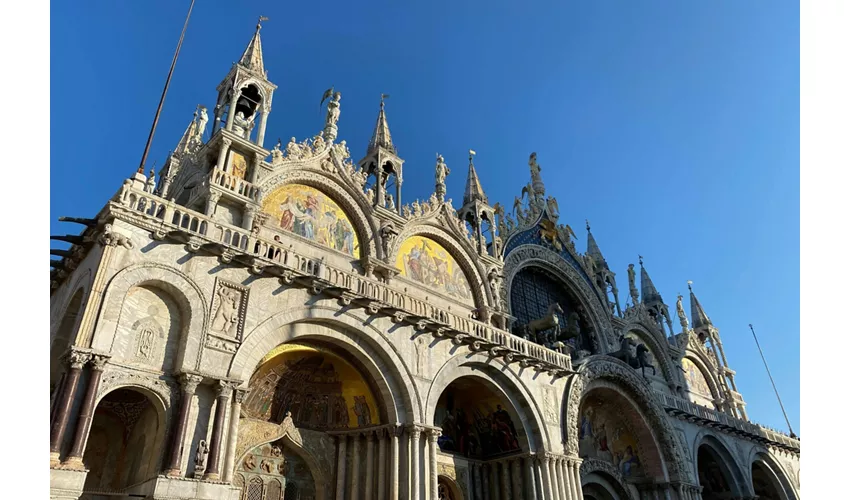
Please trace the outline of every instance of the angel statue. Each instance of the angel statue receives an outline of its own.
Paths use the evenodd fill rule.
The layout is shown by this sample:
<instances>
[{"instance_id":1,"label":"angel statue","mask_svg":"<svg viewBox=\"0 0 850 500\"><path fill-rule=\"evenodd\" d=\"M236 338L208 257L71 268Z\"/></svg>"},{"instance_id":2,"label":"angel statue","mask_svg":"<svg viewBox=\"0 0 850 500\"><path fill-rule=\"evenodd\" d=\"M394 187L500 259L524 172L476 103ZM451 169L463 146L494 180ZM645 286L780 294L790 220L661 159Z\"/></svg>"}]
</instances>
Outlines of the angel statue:
<instances>
[{"instance_id":1,"label":"angel statue","mask_svg":"<svg viewBox=\"0 0 850 500\"><path fill-rule=\"evenodd\" d=\"M689 323L684 310L683 305L683 296L679 293L677 300L676 306L678 318L683 329L683 331L687 331L689 327Z\"/></svg>"},{"instance_id":2,"label":"angel statue","mask_svg":"<svg viewBox=\"0 0 850 500\"><path fill-rule=\"evenodd\" d=\"M446 193L445 179L450 172L447 166L442 155L437 154L437 160L435 170L435 193L438 199L443 200Z\"/></svg>"}]
</instances>

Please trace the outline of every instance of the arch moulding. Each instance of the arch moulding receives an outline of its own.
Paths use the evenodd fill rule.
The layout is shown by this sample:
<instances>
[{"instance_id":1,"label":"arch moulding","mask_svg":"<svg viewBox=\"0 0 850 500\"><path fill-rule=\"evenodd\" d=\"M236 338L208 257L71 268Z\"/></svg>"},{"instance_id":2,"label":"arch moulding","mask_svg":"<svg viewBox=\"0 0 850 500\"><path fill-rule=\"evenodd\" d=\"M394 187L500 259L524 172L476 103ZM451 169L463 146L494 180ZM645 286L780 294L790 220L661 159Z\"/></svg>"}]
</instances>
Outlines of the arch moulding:
<instances>
[{"instance_id":1,"label":"arch moulding","mask_svg":"<svg viewBox=\"0 0 850 500\"><path fill-rule=\"evenodd\" d=\"M701 429L697 434L693 442L693 469L694 477L698 478L699 465L698 460L699 448L704 445L710 448L720 458L722 463L730 473L732 482L731 486L734 493L740 496L747 496L752 494L750 484L747 480L748 475L743 472L744 470L740 461L725 442L712 431L709 429Z\"/></svg>"},{"instance_id":2,"label":"arch moulding","mask_svg":"<svg viewBox=\"0 0 850 500\"><path fill-rule=\"evenodd\" d=\"M297 309L291 309L271 316L248 333L233 358L228 373L231 378L242 381L243 386L247 387L248 382L261 361L273 349L286 342L316 340L330 343L339 347L355 357L365 368L380 393L388 423L414 423L416 415L421 415L418 390L411 373L397 350L367 318L358 316L350 310L341 312L338 308L314 305Z\"/></svg>"},{"instance_id":3,"label":"arch moulding","mask_svg":"<svg viewBox=\"0 0 850 500\"><path fill-rule=\"evenodd\" d=\"M722 398L716 377L712 375L712 371L708 369L709 364L701 353L696 352L689 348L687 349L684 357L695 364L700 373L706 381L714 399L716 401ZM686 389L690 390L691 389L688 385Z\"/></svg>"},{"instance_id":4,"label":"arch moulding","mask_svg":"<svg viewBox=\"0 0 850 500\"><path fill-rule=\"evenodd\" d=\"M562 415L565 444L569 455L578 456L578 445L579 411L581 402L586 394L595 387L601 386L616 387L636 405L655 441L669 480L693 483L694 479L687 457L676 436L675 431L668 420L665 412L657 402L648 383L635 373L633 369L621 361L602 355L589 357L568 380Z\"/></svg>"},{"instance_id":5,"label":"arch moulding","mask_svg":"<svg viewBox=\"0 0 850 500\"><path fill-rule=\"evenodd\" d=\"M644 342L648 344L660 366L661 371L668 384L677 382L674 369L666 346L661 343L655 335L642 325L638 323L628 323L622 329L623 335L630 333L634 333Z\"/></svg>"}]
</instances>

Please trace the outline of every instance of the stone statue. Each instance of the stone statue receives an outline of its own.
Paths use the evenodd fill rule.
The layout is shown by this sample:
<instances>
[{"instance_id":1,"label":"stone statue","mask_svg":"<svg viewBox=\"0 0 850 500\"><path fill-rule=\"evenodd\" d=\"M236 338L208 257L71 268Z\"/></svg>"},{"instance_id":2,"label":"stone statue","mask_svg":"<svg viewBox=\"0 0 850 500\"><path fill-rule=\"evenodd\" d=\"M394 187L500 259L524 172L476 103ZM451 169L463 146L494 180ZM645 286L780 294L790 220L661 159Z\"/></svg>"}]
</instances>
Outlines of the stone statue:
<instances>
[{"instance_id":1,"label":"stone statue","mask_svg":"<svg viewBox=\"0 0 850 500\"><path fill-rule=\"evenodd\" d=\"M559 214L559 209L557 201L554 197L550 196L547 201L547 204L550 215L554 216L558 216Z\"/></svg>"},{"instance_id":2,"label":"stone statue","mask_svg":"<svg viewBox=\"0 0 850 500\"><path fill-rule=\"evenodd\" d=\"M287 158L291 160L299 159L301 155L300 148L296 141L296 137L292 137L286 147Z\"/></svg>"},{"instance_id":3,"label":"stone statue","mask_svg":"<svg viewBox=\"0 0 850 500\"><path fill-rule=\"evenodd\" d=\"M387 194L387 206L386 208L392 211L395 211L396 209L395 203L392 195L391 194Z\"/></svg>"},{"instance_id":4,"label":"stone statue","mask_svg":"<svg viewBox=\"0 0 850 500\"><path fill-rule=\"evenodd\" d=\"M208 455L210 451L208 444L205 440L201 440L198 446L194 462L195 462L195 469L196 473L203 472L206 468L206 463Z\"/></svg>"},{"instance_id":5,"label":"stone statue","mask_svg":"<svg viewBox=\"0 0 850 500\"><path fill-rule=\"evenodd\" d=\"M243 112L239 111L235 116L233 122L233 132L238 135L244 138L248 131L250 125Z\"/></svg>"},{"instance_id":6,"label":"stone statue","mask_svg":"<svg viewBox=\"0 0 850 500\"><path fill-rule=\"evenodd\" d=\"M328 103L328 110L326 120L326 127L336 127L340 114L340 106L339 102L341 98L340 92L335 92L332 99Z\"/></svg>"},{"instance_id":7,"label":"stone statue","mask_svg":"<svg viewBox=\"0 0 850 500\"><path fill-rule=\"evenodd\" d=\"M229 335L233 335L237 320L238 313L237 308L240 298L240 291L228 287L221 286L219 290L220 303L211 327L212 329Z\"/></svg>"},{"instance_id":8,"label":"stone statue","mask_svg":"<svg viewBox=\"0 0 850 500\"><path fill-rule=\"evenodd\" d=\"M518 195L515 199L513 206L513 209L516 214L517 220L518 218L518 223L522 223L525 218L525 214L522 205L522 200Z\"/></svg>"},{"instance_id":9,"label":"stone statue","mask_svg":"<svg viewBox=\"0 0 850 500\"><path fill-rule=\"evenodd\" d=\"M678 296L676 305L678 318L683 329L683 332L688 330L689 327L689 323L684 310L683 305L683 297L680 293Z\"/></svg>"},{"instance_id":10,"label":"stone statue","mask_svg":"<svg viewBox=\"0 0 850 500\"><path fill-rule=\"evenodd\" d=\"M639 302L639 297L635 282L635 275L634 264L629 264L628 270L629 292L633 302L633 305L636 306Z\"/></svg>"},{"instance_id":11,"label":"stone statue","mask_svg":"<svg viewBox=\"0 0 850 500\"><path fill-rule=\"evenodd\" d=\"M443 155L437 154L437 158L435 170L435 191L436 197L440 200L444 199L446 192L445 180L450 171L444 161Z\"/></svg>"},{"instance_id":12,"label":"stone statue","mask_svg":"<svg viewBox=\"0 0 850 500\"><path fill-rule=\"evenodd\" d=\"M154 195L156 183L155 178L155 170L152 168L149 173L148 179L147 179L144 191Z\"/></svg>"},{"instance_id":13,"label":"stone statue","mask_svg":"<svg viewBox=\"0 0 850 500\"><path fill-rule=\"evenodd\" d=\"M529 193L530 199L534 199L542 206L543 196L545 193L545 185L544 185L540 174L541 168L537 162L536 151L529 156L529 166L531 174L531 187L534 191Z\"/></svg>"},{"instance_id":14,"label":"stone statue","mask_svg":"<svg viewBox=\"0 0 850 500\"><path fill-rule=\"evenodd\" d=\"M203 135L205 132L206 126L208 122L208 118L207 111L205 106L199 106L199 111L200 111L197 128L196 129L196 139L200 142L202 142Z\"/></svg>"}]
</instances>

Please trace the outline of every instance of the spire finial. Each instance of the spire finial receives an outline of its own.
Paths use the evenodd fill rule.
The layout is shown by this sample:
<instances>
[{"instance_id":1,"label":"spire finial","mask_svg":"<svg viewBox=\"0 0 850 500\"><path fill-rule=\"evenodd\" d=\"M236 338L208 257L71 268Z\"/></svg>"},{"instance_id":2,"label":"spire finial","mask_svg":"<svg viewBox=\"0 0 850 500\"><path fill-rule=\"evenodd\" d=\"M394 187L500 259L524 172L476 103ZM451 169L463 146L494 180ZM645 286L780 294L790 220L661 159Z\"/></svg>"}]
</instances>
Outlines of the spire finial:
<instances>
[{"instance_id":1,"label":"spire finial","mask_svg":"<svg viewBox=\"0 0 850 500\"><path fill-rule=\"evenodd\" d=\"M381 93L381 96L380 107L382 111L384 108L384 100L389 97L391 97L387 94Z\"/></svg>"},{"instance_id":2,"label":"spire finial","mask_svg":"<svg viewBox=\"0 0 850 500\"><path fill-rule=\"evenodd\" d=\"M693 292L692 291L692 287L693 281L689 280L688 279L687 283L689 291Z\"/></svg>"},{"instance_id":3,"label":"spire finial","mask_svg":"<svg viewBox=\"0 0 850 500\"><path fill-rule=\"evenodd\" d=\"M259 16L258 21L256 26L256 30L259 32L262 26L261 23L264 21L268 21L269 19L268 17L264 16Z\"/></svg>"},{"instance_id":4,"label":"spire finial","mask_svg":"<svg viewBox=\"0 0 850 500\"><path fill-rule=\"evenodd\" d=\"M642 268L643 266L643 260L642 260L643 258L640 254L639 256L639 263Z\"/></svg>"},{"instance_id":5,"label":"spire finial","mask_svg":"<svg viewBox=\"0 0 850 500\"><path fill-rule=\"evenodd\" d=\"M470 149L469 152L469 162L471 167L474 164L473 159L476 154L477 154L474 150Z\"/></svg>"},{"instance_id":6,"label":"spire finial","mask_svg":"<svg viewBox=\"0 0 850 500\"><path fill-rule=\"evenodd\" d=\"M588 232L591 230L590 223L589 225L589 221L590 220L586 219L586 228Z\"/></svg>"}]
</instances>

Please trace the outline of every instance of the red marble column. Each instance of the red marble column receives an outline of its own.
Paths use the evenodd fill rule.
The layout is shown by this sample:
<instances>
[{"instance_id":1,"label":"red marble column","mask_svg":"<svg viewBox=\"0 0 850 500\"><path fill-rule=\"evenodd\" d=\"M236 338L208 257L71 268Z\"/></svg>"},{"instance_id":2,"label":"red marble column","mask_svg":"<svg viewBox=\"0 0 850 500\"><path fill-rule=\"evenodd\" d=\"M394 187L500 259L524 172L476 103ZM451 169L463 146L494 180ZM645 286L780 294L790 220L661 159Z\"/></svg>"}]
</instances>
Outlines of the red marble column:
<instances>
[{"instance_id":1,"label":"red marble column","mask_svg":"<svg viewBox=\"0 0 850 500\"><path fill-rule=\"evenodd\" d=\"M61 449L68 423L75 393L76 393L82 368L87 363L90 358L90 354L77 351L71 351L69 357L69 362L70 368L66 376L62 393L59 397L55 416L51 429L50 452L50 459L51 465L58 465Z\"/></svg>"},{"instance_id":2,"label":"red marble column","mask_svg":"<svg viewBox=\"0 0 850 500\"><path fill-rule=\"evenodd\" d=\"M201 376L189 374L183 374L180 378L182 389L181 403L178 416L175 422L176 427L173 429L172 440L170 444L170 449L169 458L165 472L167 476L175 477L181 475L181 463L183 455L183 443L185 439L191 405L197 387L203 379Z\"/></svg>"},{"instance_id":3,"label":"red marble column","mask_svg":"<svg viewBox=\"0 0 850 500\"><path fill-rule=\"evenodd\" d=\"M220 480L220 470L222 437L224 428L224 422L229 399L232 389L231 384L225 381L219 381L218 386L217 402L212 432L208 465L203 479L216 481Z\"/></svg>"},{"instance_id":4,"label":"red marble column","mask_svg":"<svg viewBox=\"0 0 850 500\"><path fill-rule=\"evenodd\" d=\"M103 355L93 355L91 361L91 374L88 383L86 392L77 422L72 449L64 464L69 468L83 469L84 468L82 459L85 445L92 422L95 409L95 402L97 391L105 365L107 361L108 357Z\"/></svg>"}]
</instances>

